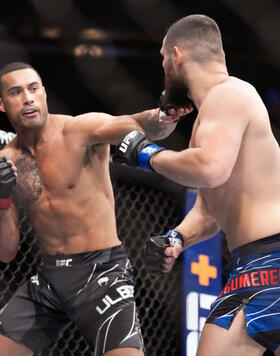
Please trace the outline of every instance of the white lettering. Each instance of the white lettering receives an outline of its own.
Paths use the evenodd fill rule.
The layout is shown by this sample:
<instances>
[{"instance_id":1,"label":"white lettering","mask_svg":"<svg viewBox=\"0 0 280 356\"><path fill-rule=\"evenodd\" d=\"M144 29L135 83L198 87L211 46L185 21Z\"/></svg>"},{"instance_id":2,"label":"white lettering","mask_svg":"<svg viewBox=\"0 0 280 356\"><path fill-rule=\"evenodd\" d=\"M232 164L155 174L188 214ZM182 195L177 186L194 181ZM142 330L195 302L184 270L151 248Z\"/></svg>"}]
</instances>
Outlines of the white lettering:
<instances>
[{"instance_id":1,"label":"white lettering","mask_svg":"<svg viewBox=\"0 0 280 356\"><path fill-rule=\"evenodd\" d=\"M31 282L39 286L39 282L38 277L37 275L31 277Z\"/></svg>"},{"instance_id":2,"label":"white lettering","mask_svg":"<svg viewBox=\"0 0 280 356\"><path fill-rule=\"evenodd\" d=\"M105 305L105 307L103 309L99 306L96 307L96 311L97 310L99 314L103 314L105 312L113 305L114 305L122 300L133 297L134 295L134 287L129 285L125 285L117 288L116 289L116 290L120 296L119 298L113 300L109 295L106 295L102 300L102 301Z\"/></svg>"},{"instance_id":3,"label":"white lettering","mask_svg":"<svg viewBox=\"0 0 280 356\"><path fill-rule=\"evenodd\" d=\"M64 259L62 260L56 260L56 266L61 267L65 266L66 267L70 267L72 262L72 259Z\"/></svg>"},{"instance_id":4,"label":"white lettering","mask_svg":"<svg viewBox=\"0 0 280 356\"><path fill-rule=\"evenodd\" d=\"M120 146L119 149L121 151L124 153L127 151L128 145L123 141Z\"/></svg>"},{"instance_id":5,"label":"white lettering","mask_svg":"<svg viewBox=\"0 0 280 356\"><path fill-rule=\"evenodd\" d=\"M121 297L114 300L109 297L111 296L106 295L105 297L110 304L113 305L117 303L123 299Z\"/></svg>"},{"instance_id":6,"label":"white lettering","mask_svg":"<svg viewBox=\"0 0 280 356\"><path fill-rule=\"evenodd\" d=\"M197 349L201 332L205 323L206 319L203 315L202 317L200 311L202 309L209 310L213 301L215 300L217 296L203 293L200 293L192 291L186 297L186 328L187 332L186 343L186 348L187 356L195 356Z\"/></svg>"},{"instance_id":7,"label":"white lettering","mask_svg":"<svg viewBox=\"0 0 280 356\"><path fill-rule=\"evenodd\" d=\"M98 306L97 305L96 309L98 312L98 313L102 315L106 310L110 308L111 305L110 304L107 300L106 297L102 299L103 303L107 306L103 309L102 309Z\"/></svg>"},{"instance_id":8,"label":"white lettering","mask_svg":"<svg viewBox=\"0 0 280 356\"><path fill-rule=\"evenodd\" d=\"M120 287L119 287L116 289L120 295L121 295L122 299L126 299L134 296L134 288L133 286L125 285Z\"/></svg>"}]
</instances>

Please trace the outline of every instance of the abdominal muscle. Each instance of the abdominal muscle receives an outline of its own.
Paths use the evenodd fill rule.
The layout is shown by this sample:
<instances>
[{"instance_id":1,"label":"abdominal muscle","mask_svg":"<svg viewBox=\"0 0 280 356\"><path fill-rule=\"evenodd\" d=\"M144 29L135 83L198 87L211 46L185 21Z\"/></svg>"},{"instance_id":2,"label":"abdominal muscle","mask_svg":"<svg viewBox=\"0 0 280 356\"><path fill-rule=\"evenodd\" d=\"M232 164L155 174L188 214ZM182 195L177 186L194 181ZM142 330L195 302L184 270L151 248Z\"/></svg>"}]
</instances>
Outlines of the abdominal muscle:
<instances>
[{"instance_id":1,"label":"abdominal muscle","mask_svg":"<svg viewBox=\"0 0 280 356\"><path fill-rule=\"evenodd\" d=\"M91 198L84 196L85 199L74 197L70 200L61 198L49 199L44 199L44 196L36 203L32 207L29 212L30 219L38 237L39 244L42 251L51 255L56 253L71 254L103 249L115 246L121 244L117 236L113 197L106 197L92 191Z\"/></svg>"}]
</instances>

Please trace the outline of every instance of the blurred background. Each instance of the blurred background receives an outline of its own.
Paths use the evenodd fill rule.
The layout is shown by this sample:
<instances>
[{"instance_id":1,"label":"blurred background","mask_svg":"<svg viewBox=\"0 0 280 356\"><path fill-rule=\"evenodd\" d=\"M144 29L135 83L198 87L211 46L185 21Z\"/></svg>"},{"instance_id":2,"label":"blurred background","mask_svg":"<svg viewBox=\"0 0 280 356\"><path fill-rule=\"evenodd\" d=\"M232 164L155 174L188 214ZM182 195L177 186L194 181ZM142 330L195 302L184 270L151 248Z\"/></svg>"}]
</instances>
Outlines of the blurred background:
<instances>
[{"instance_id":1,"label":"blurred background","mask_svg":"<svg viewBox=\"0 0 280 356\"><path fill-rule=\"evenodd\" d=\"M163 73L159 51L163 37L169 25L179 18L189 14L200 13L213 17L221 28L230 75L238 76L254 85L264 100L270 113L273 130L278 140L280 136L280 87L279 83L280 65L279 19L280 15L280 3L275 0L211 0L105 0L101 1L87 0L21 0L16 3L8 1L1 2L0 23L0 67L12 61L25 61L34 66L40 73L47 91L50 112L74 115L91 111L100 111L116 114L132 113L157 106L159 96L163 88ZM174 133L166 140L165 145L178 149L186 147L196 113L192 113L187 119L180 123ZM4 114L0 114L0 129L12 130Z\"/></svg>"}]
</instances>

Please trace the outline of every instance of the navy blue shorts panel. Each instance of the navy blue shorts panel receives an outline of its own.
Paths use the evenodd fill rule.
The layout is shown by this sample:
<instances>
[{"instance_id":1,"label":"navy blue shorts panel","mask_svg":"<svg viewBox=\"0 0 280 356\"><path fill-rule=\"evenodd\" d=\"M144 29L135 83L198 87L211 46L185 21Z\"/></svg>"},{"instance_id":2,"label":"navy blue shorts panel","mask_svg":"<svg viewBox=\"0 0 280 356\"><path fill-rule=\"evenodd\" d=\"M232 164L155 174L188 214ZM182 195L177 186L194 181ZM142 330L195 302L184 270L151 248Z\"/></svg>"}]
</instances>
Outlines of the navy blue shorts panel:
<instances>
[{"instance_id":1,"label":"navy blue shorts panel","mask_svg":"<svg viewBox=\"0 0 280 356\"><path fill-rule=\"evenodd\" d=\"M36 353L48 346L52 341L74 322L82 334L91 346L96 356L116 348L129 347L144 349L142 337L134 299L133 272L131 264L124 251L122 245L108 249L73 255L42 256L42 262L38 269L38 273L20 287L8 303L0 310L1 333L16 341L24 344Z\"/></svg>"},{"instance_id":2,"label":"navy blue shorts panel","mask_svg":"<svg viewBox=\"0 0 280 356\"><path fill-rule=\"evenodd\" d=\"M275 251L270 251L266 244L266 254L258 254L238 255L235 250L232 255L233 261L229 277L225 286L220 294L211 306L210 313L206 322L215 324L225 328L229 328L236 313L243 309L246 317L246 330L250 336L263 346L273 351L275 351L280 344L280 249Z\"/></svg>"}]
</instances>

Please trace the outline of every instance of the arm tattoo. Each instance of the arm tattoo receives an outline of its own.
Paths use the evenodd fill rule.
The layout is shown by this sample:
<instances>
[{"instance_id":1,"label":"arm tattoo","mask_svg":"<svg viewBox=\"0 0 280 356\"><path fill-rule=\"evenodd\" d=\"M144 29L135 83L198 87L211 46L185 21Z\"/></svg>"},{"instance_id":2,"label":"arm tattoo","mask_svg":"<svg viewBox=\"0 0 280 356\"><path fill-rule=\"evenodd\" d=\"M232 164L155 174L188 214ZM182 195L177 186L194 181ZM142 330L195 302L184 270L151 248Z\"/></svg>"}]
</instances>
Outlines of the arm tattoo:
<instances>
[{"instance_id":1,"label":"arm tattoo","mask_svg":"<svg viewBox=\"0 0 280 356\"><path fill-rule=\"evenodd\" d=\"M15 161L15 165L18 171L17 183L13 197L13 201L17 208L27 208L33 203L39 199L42 192L42 184L39 173L35 158L28 150L24 150L21 156Z\"/></svg>"}]
</instances>

